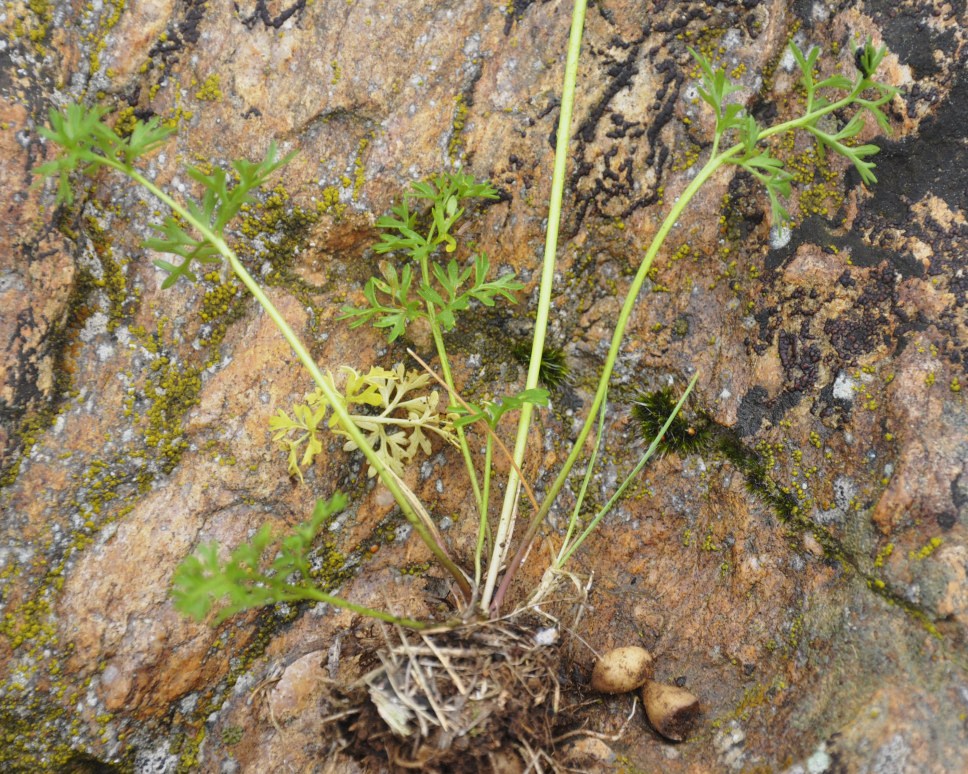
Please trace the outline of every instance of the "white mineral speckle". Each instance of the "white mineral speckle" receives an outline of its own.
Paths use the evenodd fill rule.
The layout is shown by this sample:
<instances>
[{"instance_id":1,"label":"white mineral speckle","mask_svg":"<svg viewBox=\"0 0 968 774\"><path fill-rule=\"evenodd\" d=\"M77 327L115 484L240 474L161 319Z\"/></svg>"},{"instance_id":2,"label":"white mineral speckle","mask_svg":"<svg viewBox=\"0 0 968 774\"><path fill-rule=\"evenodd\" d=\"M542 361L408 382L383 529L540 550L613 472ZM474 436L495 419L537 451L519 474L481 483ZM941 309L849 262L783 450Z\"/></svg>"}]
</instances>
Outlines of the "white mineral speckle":
<instances>
[{"instance_id":1,"label":"white mineral speckle","mask_svg":"<svg viewBox=\"0 0 968 774\"><path fill-rule=\"evenodd\" d=\"M785 225L775 225L771 227L769 237L771 249L780 249L788 245L791 239L792 233L791 229Z\"/></svg>"},{"instance_id":2,"label":"white mineral speckle","mask_svg":"<svg viewBox=\"0 0 968 774\"><path fill-rule=\"evenodd\" d=\"M80 333L80 337L83 342L88 343L92 341L95 337L105 332L108 324L108 316L101 312L95 312L89 319Z\"/></svg>"},{"instance_id":3,"label":"white mineral speckle","mask_svg":"<svg viewBox=\"0 0 968 774\"><path fill-rule=\"evenodd\" d=\"M826 751L825 746L822 742L820 746L810 757L806 763L806 769L809 774L822 774L828 770L832 762L830 755Z\"/></svg>"},{"instance_id":4,"label":"white mineral speckle","mask_svg":"<svg viewBox=\"0 0 968 774\"><path fill-rule=\"evenodd\" d=\"M833 395L836 399L848 401L853 401L858 383L850 377L845 371L840 371L836 378L833 389Z\"/></svg>"}]
</instances>

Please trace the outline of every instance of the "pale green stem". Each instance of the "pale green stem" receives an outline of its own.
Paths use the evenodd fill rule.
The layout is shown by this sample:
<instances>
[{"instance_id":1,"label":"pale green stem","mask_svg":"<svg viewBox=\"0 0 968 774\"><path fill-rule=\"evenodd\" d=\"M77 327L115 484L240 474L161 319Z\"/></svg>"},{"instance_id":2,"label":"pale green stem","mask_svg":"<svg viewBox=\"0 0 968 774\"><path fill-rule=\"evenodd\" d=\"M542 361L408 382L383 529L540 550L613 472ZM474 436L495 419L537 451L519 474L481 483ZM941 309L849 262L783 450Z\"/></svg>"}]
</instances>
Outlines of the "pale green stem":
<instances>
[{"instance_id":1,"label":"pale green stem","mask_svg":"<svg viewBox=\"0 0 968 774\"><path fill-rule=\"evenodd\" d=\"M483 549L487 530L487 514L489 503L489 494L493 445L492 437L488 433L486 440L484 467L484 476L482 492L481 512L475 555L475 587L479 587L481 582Z\"/></svg>"},{"instance_id":2,"label":"pale green stem","mask_svg":"<svg viewBox=\"0 0 968 774\"><path fill-rule=\"evenodd\" d=\"M569 544L578 520L593 473L604 434L604 425L607 403L607 397L602 403L599 415L598 429L594 447L587 464L587 468L571 515L563 542L554 566L560 568L563 564L563 556Z\"/></svg>"},{"instance_id":3,"label":"pale green stem","mask_svg":"<svg viewBox=\"0 0 968 774\"><path fill-rule=\"evenodd\" d=\"M539 510L533 517L517 554L508 566L497 598L503 600L506 591L540 525L544 520L575 463L582 454L585 443L604 400L628 323L635 306L638 295L654 260L669 233L692 198L710 176L732 157L742 151L742 145L737 144L706 163L676 201L657 232L629 288L615 327L596 393L586 419L561 470L549 489Z\"/></svg>"},{"instance_id":4,"label":"pale green stem","mask_svg":"<svg viewBox=\"0 0 968 774\"><path fill-rule=\"evenodd\" d=\"M463 427L457 427L456 431L459 445L471 485L474 498L482 520L486 520L487 515L485 502L487 498L478 482L477 473ZM457 392L453 379L441 332L433 317L433 311L431 311L431 326L444 380L449 390L453 393ZM427 308L431 308L429 302Z\"/></svg>"},{"instance_id":5,"label":"pale green stem","mask_svg":"<svg viewBox=\"0 0 968 774\"><path fill-rule=\"evenodd\" d=\"M388 473L384 462L369 445L363 435L353 423L341 397L324 375L307 349L258 284L244 267L228 244L206 224L198 221L180 204L139 172L111 159L105 159L105 163L126 174L147 189L187 222L192 224L203 238L213 245L228 261L234 272L267 313L322 392L346 433L356 444L379 474L384 484L394 497L408 521L439 562L452 575L466 597L470 597L469 585L460 570L435 541L407 501L403 491Z\"/></svg>"},{"instance_id":6,"label":"pale green stem","mask_svg":"<svg viewBox=\"0 0 968 774\"><path fill-rule=\"evenodd\" d=\"M363 616L406 627L411 629L418 630L427 628L428 624L411 619L398 617L384 611L359 605L343 598L331 595L312 587L305 587L300 589L299 594L293 593L280 595L275 602L297 602L309 599L331 605L336 608L345 609Z\"/></svg>"},{"instance_id":7,"label":"pale green stem","mask_svg":"<svg viewBox=\"0 0 968 774\"><path fill-rule=\"evenodd\" d=\"M631 284L618 318L605 364L594 399L582 428L561 470L549 489L541 506L532 519L517 553L508 566L492 607L499 606L539 527L546 517L570 472L580 456L606 392L630 316L641 288L654 260L673 226L698 190L723 164L731 162L744 149L740 143L710 158L676 201L657 232ZM766 129L758 137L763 139L807 126L822 116L852 104L869 84L860 78L845 97L814 111ZM713 147L718 148L718 136Z\"/></svg>"},{"instance_id":8,"label":"pale green stem","mask_svg":"<svg viewBox=\"0 0 968 774\"><path fill-rule=\"evenodd\" d=\"M426 301L425 305L428 312L429 322L442 371L444 380L448 388L453 394L456 390L440 327L437 322L435 310L432 302ZM486 512L482 505L483 499L481 490L473 460L463 427L457 427L458 444L465 464L475 500L481 519L486 519ZM420 260L421 275L424 284L430 286L429 259L427 255ZM436 224L431 224L427 239L428 243L432 242Z\"/></svg>"},{"instance_id":9,"label":"pale green stem","mask_svg":"<svg viewBox=\"0 0 968 774\"><path fill-rule=\"evenodd\" d=\"M676 201L657 232L630 286L618 318L597 390L585 422L557 477L547 492L540 509L533 517L516 556L508 566L498 597L502 599L506 590L538 529L550 510L564 483L581 454L604 398L625 332L639 292L664 241L688 204L699 189L719 168L741 153L744 146L737 144L710 158ZM847 96L813 112L761 131L760 139L791 131L811 123L821 116L851 104L862 90L862 83L858 82Z\"/></svg>"},{"instance_id":10,"label":"pale green stem","mask_svg":"<svg viewBox=\"0 0 968 774\"><path fill-rule=\"evenodd\" d=\"M589 523L578 538L569 546L564 544L555 565L555 569L561 569L596 527L601 520L615 505L624 493L627 488L654 454L666 432L678 414L695 385L698 378L698 372L693 377L671 413L660 430L635 467L607 502Z\"/></svg>"},{"instance_id":11,"label":"pale green stem","mask_svg":"<svg viewBox=\"0 0 968 774\"><path fill-rule=\"evenodd\" d=\"M556 260L558 239L576 82L587 0L574 0L557 133L554 167L551 188L544 255L533 341L525 389L537 387L547 329ZM507 555L516 512L519 484L517 473L512 469L509 477L500 518L493 543L486 581L481 597L481 608L486 611L490 605L499 572ZM531 403L525 403L521 410L513 453L515 467L520 468L523 462L533 409Z\"/></svg>"}]
</instances>

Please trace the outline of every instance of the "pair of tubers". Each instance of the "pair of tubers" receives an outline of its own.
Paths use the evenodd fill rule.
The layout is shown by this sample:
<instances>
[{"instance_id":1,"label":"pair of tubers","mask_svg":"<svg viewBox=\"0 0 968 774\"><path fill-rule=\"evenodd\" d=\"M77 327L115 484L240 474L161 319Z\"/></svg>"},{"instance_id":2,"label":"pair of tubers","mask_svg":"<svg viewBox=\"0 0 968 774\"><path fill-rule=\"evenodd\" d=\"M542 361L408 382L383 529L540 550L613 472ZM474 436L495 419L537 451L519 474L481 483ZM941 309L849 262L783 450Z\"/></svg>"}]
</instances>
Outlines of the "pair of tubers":
<instances>
[{"instance_id":1,"label":"pair of tubers","mask_svg":"<svg viewBox=\"0 0 968 774\"><path fill-rule=\"evenodd\" d=\"M698 699L690 692L677 686L658 683L652 680L653 662L651 654L644 648L633 646L612 649L600 657L593 669L591 687L598 692L616 694L641 689L641 698L650 724L661 736L674 741L683 741L690 733L701 712Z\"/></svg>"}]
</instances>

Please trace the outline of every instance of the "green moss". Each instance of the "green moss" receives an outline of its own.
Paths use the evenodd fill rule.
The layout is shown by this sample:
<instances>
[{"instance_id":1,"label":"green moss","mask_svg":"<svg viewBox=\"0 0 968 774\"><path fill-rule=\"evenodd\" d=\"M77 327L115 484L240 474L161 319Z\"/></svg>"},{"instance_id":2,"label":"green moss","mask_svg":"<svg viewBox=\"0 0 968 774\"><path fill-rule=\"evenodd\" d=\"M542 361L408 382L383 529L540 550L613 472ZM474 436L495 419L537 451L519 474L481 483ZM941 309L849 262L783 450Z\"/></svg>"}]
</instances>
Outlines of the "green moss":
<instances>
[{"instance_id":1,"label":"green moss","mask_svg":"<svg viewBox=\"0 0 968 774\"><path fill-rule=\"evenodd\" d=\"M719 725L730 720L748 721L755 710L772 704L775 699L788 687L786 682L781 678L777 677L768 683L758 683L745 689L743 696L738 703L728 715L717 719Z\"/></svg>"},{"instance_id":2,"label":"green moss","mask_svg":"<svg viewBox=\"0 0 968 774\"><path fill-rule=\"evenodd\" d=\"M913 550L909 552L909 558L916 560L924 560L933 554L943 543L943 539L939 537L933 537L926 544L916 551Z\"/></svg>"},{"instance_id":3,"label":"green moss","mask_svg":"<svg viewBox=\"0 0 968 774\"><path fill-rule=\"evenodd\" d=\"M224 728L221 734L222 743L228 746L233 746L238 744L242 739L244 735L244 730L242 727L233 725Z\"/></svg>"},{"instance_id":4,"label":"green moss","mask_svg":"<svg viewBox=\"0 0 968 774\"><path fill-rule=\"evenodd\" d=\"M571 373L562 348L546 345L542 354L542 360L539 370L539 381L550 389L555 389L571 381ZM526 341L518 341L512 348L512 354L523 366L528 367L531 355L531 343Z\"/></svg>"},{"instance_id":5,"label":"green moss","mask_svg":"<svg viewBox=\"0 0 968 774\"><path fill-rule=\"evenodd\" d=\"M128 314L133 301L129 294L124 270L129 260L125 259L119 261L115 259L112 245L108 232L102 228L97 218L90 216L85 219L85 232L90 239L101 268L101 278L91 278L92 285L106 294L109 304L107 330L112 333Z\"/></svg>"},{"instance_id":6,"label":"green moss","mask_svg":"<svg viewBox=\"0 0 968 774\"><path fill-rule=\"evenodd\" d=\"M246 239L235 246L239 256L250 262L268 262L271 268L261 279L268 286L283 287L302 303L304 307L313 311L309 326L314 329L322 313L317 308L317 296L324 288L315 286L305 281L294 269L295 260L307 243L310 228L327 214L335 218L341 217L346 206L339 202L339 191L334 188L323 189L323 201L318 201L312 209L306 209L292 204L290 196L282 184L274 187L261 202L244 206L242 210L240 231Z\"/></svg>"},{"instance_id":7,"label":"green moss","mask_svg":"<svg viewBox=\"0 0 968 774\"><path fill-rule=\"evenodd\" d=\"M681 455L700 453L710 448L711 437L711 423L703 413L691 414L685 406L674 419L662 439L658 448L659 455L671 451ZM635 399L632 410L632 415L637 427L637 433L641 441L648 444L659 435L663 426L675 408L679 396L675 394L670 386L661 390L640 393Z\"/></svg>"},{"instance_id":8,"label":"green moss","mask_svg":"<svg viewBox=\"0 0 968 774\"><path fill-rule=\"evenodd\" d=\"M198 344L209 352L203 366L208 367L219 362L221 356L219 349L231 325L242 317L248 297L240 281L233 276L224 281L218 271L212 271L202 276L202 282L206 288L199 311L199 317L206 325L204 332L199 335Z\"/></svg>"},{"instance_id":9,"label":"green moss","mask_svg":"<svg viewBox=\"0 0 968 774\"><path fill-rule=\"evenodd\" d=\"M160 356L149 365L149 375L142 392L143 398L149 405L144 414L145 423L143 439L146 446L154 451L163 473L169 473L174 469L188 445L181 432L180 421L185 412L196 404L201 387L200 368L189 364L179 363L167 356Z\"/></svg>"},{"instance_id":10,"label":"green moss","mask_svg":"<svg viewBox=\"0 0 968 774\"><path fill-rule=\"evenodd\" d=\"M115 114L114 132L120 137L125 138L129 136L137 124L138 120L135 109L130 106L119 109Z\"/></svg>"},{"instance_id":11,"label":"green moss","mask_svg":"<svg viewBox=\"0 0 968 774\"><path fill-rule=\"evenodd\" d=\"M412 563L402 566L399 571L401 575L419 576L424 574L430 570L433 565L431 562L425 562L421 563Z\"/></svg>"},{"instance_id":12,"label":"green moss","mask_svg":"<svg viewBox=\"0 0 968 774\"><path fill-rule=\"evenodd\" d=\"M35 52L42 57L46 55L46 49L42 44L48 37L53 18L53 3L48 0L28 0L27 6L33 18L27 29L27 36L34 45Z\"/></svg>"},{"instance_id":13,"label":"green moss","mask_svg":"<svg viewBox=\"0 0 968 774\"><path fill-rule=\"evenodd\" d=\"M92 29L82 37L82 41L89 46L90 50L88 59L89 71L92 76L101 69L101 55L107 46L106 40L109 33L118 23L127 4L127 0L105 0L97 11L91 3L86 6L86 10L92 17L85 25ZM92 18L95 13L99 14L97 19Z\"/></svg>"},{"instance_id":14,"label":"green moss","mask_svg":"<svg viewBox=\"0 0 968 774\"><path fill-rule=\"evenodd\" d=\"M363 138L359 141L357 154L354 160L354 174L352 198L354 202L358 201L360 193L365 182L365 165L363 160L363 156L369 145L369 139Z\"/></svg>"},{"instance_id":15,"label":"green moss","mask_svg":"<svg viewBox=\"0 0 968 774\"><path fill-rule=\"evenodd\" d=\"M318 215L330 213L338 219L345 213L346 205L341 203L339 189L334 186L328 186L323 189L321 197L316 206L316 211Z\"/></svg>"}]
</instances>

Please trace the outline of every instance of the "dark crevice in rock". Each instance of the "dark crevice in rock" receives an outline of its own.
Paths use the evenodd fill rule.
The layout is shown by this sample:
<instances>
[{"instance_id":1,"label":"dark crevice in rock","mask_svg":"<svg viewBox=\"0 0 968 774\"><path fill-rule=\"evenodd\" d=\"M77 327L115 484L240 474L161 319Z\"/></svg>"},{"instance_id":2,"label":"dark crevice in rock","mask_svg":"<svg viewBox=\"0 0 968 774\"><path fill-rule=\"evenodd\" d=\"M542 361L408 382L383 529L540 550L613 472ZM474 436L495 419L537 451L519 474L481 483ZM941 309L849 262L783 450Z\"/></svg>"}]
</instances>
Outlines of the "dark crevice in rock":
<instances>
[{"instance_id":1,"label":"dark crevice in rock","mask_svg":"<svg viewBox=\"0 0 968 774\"><path fill-rule=\"evenodd\" d=\"M154 44L148 53L149 58L159 57L167 64L171 64L177 61L177 54L197 43L201 36L200 27L205 15L207 4L205 0L185 0L179 13L180 17L173 20L169 26L164 40L160 40Z\"/></svg>"},{"instance_id":2,"label":"dark crevice in rock","mask_svg":"<svg viewBox=\"0 0 968 774\"><path fill-rule=\"evenodd\" d=\"M266 28L275 29L280 29L289 19L305 10L306 0L298 0L292 5L280 11L276 16L272 16L269 11L265 0L257 0L252 14L241 19L244 26L249 29L253 29L257 22L261 22ZM238 4L235 11L239 11Z\"/></svg>"}]
</instances>

